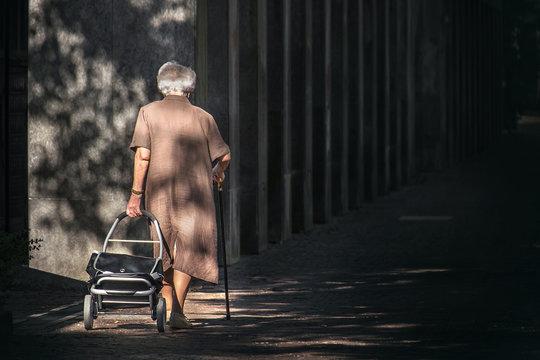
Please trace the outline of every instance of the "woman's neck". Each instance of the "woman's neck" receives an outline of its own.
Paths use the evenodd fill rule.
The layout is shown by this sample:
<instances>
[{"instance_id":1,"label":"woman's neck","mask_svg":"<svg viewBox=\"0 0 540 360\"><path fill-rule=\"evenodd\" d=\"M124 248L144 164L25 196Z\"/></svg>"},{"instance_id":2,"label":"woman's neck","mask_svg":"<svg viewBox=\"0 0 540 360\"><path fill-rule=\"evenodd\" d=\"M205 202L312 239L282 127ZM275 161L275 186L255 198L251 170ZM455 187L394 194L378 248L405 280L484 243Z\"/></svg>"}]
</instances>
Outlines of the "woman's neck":
<instances>
[{"instance_id":1,"label":"woman's neck","mask_svg":"<svg viewBox=\"0 0 540 360\"><path fill-rule=\"evenodd\" d=\"M183 93L179 92L171 92L165 96L173 95L178 96L183 96L189 98L189 94L190 96L189 92L187 95Z\"/></svg>"}]
</instances>

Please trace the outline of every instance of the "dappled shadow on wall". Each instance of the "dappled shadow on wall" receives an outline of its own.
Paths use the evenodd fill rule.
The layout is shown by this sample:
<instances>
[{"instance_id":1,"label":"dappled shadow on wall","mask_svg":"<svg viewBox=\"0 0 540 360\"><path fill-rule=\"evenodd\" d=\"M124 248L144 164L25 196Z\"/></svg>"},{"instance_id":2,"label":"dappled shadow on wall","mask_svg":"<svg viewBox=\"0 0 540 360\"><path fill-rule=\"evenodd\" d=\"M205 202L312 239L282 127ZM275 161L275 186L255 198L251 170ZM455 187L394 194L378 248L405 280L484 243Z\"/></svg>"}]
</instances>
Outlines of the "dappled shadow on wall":
<instances>
[{"instance_id":1,"label":"dappled shadow on wall","mask_svg":"<svg viewBox=\"0 0 540 360\"><path fill-rule=\"evenodd\" d=\"M194 1L114 1L91 3L78 1L62 3L52 1L34 2L30 1L29 60L29 200L35 204L30 206L31 230L50 231L60 228L63 233L103 237L117 214L125 208L131 186L133 156L128 148L139 108L151 101L161 98L156 88L155 77L157 70L162 63L173 58L192 66L193 50L184 51L183 46L192 49L193 39ZM72 246L85 246L79 241L70 241Z\"/></svg>"}]
</instances>

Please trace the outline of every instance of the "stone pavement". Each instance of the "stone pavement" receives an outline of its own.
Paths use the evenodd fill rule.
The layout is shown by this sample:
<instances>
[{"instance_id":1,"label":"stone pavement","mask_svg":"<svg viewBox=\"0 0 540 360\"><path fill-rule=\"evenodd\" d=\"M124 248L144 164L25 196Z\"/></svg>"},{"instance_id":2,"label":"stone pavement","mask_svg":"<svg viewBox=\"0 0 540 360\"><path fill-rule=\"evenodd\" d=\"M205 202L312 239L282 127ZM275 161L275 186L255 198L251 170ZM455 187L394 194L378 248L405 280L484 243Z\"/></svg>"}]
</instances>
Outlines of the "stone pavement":
<instances>
[{"instance_id":1,"label":"stone pavement","mask_svg":"<svg viewBox=\"0 0 540 360\"><path fill-rule=\"evenodd\" d=\"M202 286L191 291L186 305L187 316L196 323L193 329L158 333L150 317L98 317L93 331L85 331L82 324L82 293L76 287L13 293L10 302L16 320L15 333L1 352L14 359L80 359L113 358L140 359L317 358L400 359L540 359L540 299L538 263L540 253L540 123L533 122L523 127L521 132L503 138L501 146L442 172L426 174L420 183L384 197L328 224L317 226L311 234L298 234L286 243L273 245L261 255L247 256L229 270L232 316L230 321L225 320L222 286Z\"/></svg>"}]
</instances>

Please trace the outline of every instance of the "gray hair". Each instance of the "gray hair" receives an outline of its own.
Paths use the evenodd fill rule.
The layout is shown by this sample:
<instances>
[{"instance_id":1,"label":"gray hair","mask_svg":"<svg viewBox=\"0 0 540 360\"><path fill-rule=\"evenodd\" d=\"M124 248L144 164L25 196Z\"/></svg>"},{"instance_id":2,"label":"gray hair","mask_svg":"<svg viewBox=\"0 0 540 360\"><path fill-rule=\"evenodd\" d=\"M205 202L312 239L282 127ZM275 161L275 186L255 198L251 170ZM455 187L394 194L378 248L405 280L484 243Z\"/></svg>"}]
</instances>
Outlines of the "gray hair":
<instances>
[{"instance_id":1,"label":"gray hair","mask_svg":"<svg viewBox=\"0 0 540 360\"><path fill-rule=\"evenodd\" d=\"M158 71L157 80L157 85L162 94L166 96L172 92L177 92L186 95L195 89L196 81L196 74L191 68L183 66L174 61L169 61L161 66Z\"/></svg>"}]
</instances>

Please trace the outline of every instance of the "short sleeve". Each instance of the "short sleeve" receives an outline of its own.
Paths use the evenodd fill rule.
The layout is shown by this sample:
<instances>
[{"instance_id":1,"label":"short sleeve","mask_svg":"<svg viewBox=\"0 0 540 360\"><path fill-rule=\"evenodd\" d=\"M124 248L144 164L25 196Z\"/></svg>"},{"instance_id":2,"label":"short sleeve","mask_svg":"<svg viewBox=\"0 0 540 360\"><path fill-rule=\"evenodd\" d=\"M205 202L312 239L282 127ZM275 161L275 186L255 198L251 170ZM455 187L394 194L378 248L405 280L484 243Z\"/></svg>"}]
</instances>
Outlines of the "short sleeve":
<instances>
[{"instance_id":1,"label":"short sleeve","mask_svg":"<svg viewBox=\"0 0 540 360\"><path fill-rule=\"evenodd\" d=\"M142 107L139 112L135 127L135 128L130 146L130 150L136 151L136 147L143 147L151 150L151 144L150 133L147 121L146 122L145 113Z\"/></svg>"},{"instance_id":2,"label":"short sleeve","mask_svg":"<svg viewBox=\"0 0 540 360\"><path fill-rule=\"evenodd\" d=\"M209 115L208 122L207 138L209 154L212 162L218 158L231 152L230 151L229 147L224 141L220 133L216 123L213 117Z\"/></svg>"}]
</instances>

